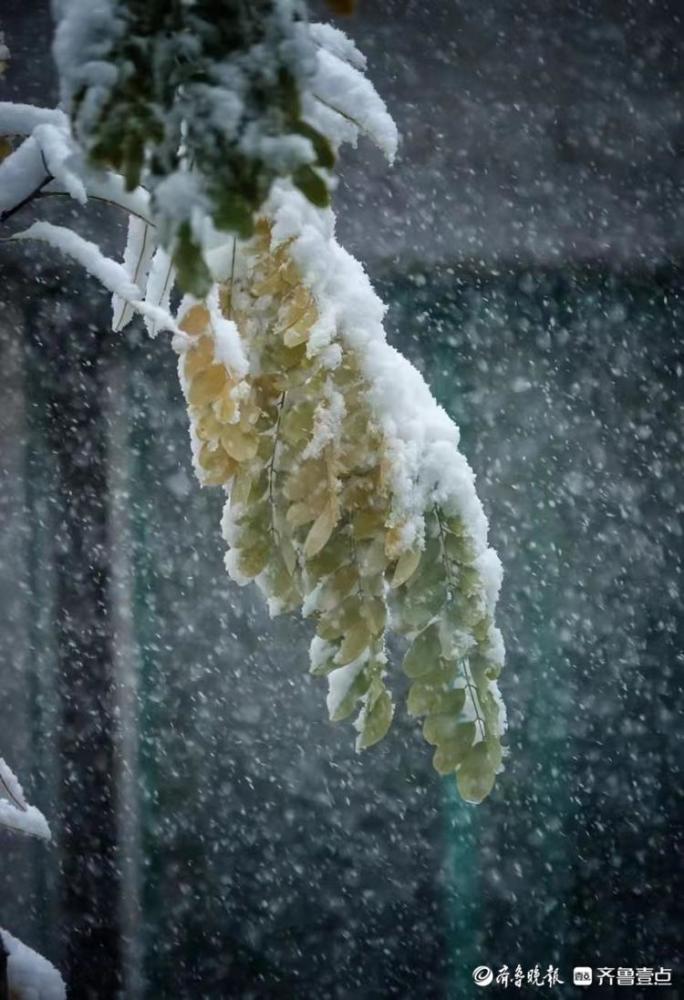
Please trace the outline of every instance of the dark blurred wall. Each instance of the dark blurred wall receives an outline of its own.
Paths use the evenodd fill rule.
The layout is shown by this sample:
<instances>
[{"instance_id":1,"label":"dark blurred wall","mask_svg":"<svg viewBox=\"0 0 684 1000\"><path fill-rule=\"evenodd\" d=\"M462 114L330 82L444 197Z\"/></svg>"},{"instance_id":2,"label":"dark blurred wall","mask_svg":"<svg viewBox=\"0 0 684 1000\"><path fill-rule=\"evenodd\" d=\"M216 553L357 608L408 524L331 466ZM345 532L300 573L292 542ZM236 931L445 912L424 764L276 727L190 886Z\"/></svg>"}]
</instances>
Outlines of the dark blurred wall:
<instances>
[{"instance_id":1,"label":"dark blurred wall","mask_svg":"<svg viewBox=\"0 0 684 1000\"><path fill-rule=\"evenodd\" d=\"M638 261L680 253L684 239L684 211L681 190L684 179L684 12L678 0L645 3L640 0L427 0L387 0L360 4L347 28L369 58L369 71L397 121L403 139L396 165L388 172L379 155L345 152L339 226L344 243L365 260L388 258L403 264L419 261L483 260L489 266L504 260L556 262L570 258Z\"/></svg>"}]
</instances>

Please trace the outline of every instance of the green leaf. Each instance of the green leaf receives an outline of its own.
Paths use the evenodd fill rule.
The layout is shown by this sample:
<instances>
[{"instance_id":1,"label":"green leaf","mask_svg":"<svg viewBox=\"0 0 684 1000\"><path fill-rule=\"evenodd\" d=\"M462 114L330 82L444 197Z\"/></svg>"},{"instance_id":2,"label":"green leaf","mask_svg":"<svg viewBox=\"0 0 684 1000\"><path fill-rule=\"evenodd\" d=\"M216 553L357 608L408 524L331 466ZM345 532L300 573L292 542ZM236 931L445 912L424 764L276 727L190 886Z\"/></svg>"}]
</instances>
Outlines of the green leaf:
<instances>
[{"instance_id":1,"label":"green leaf","mask_svg":"<svg viewBox=\"0 0 684 1000\"><path fill-rule=\"evenodd\" d=\"M393 704L388 691L384 687L369 709L364 709L360 734L357 741L357 748L361 750L366 749L383 739L390 727L393 715Z\"/></svg>"},{"instance_id":2,"label":"green leaf","mask_svg":"<svg viewBox=\"0 0 684 1000\"><path fill-rule=\"evenodd\" d=\"M314 206L324 208L328 206L330 202L330 197L328 187L325 181L315 169L308 165L305 165L298 168L294 173L292 179L294 184Z\"/></svg>"},{"instance_id":3,"label":"green leaf","mask_svg":"<svg viewBox=\"0 0 684 1000\"><path fill-rule=\"evenodd\" d=\"M354 710L359 699L367 692L371 682L371 677L367 670L363 669L357 674L337 709L331 718L333 722L341 721L349 716Z\"/></svg>"},{"instance_id":4,"label":"green leaf","mask_svg":"<svg viewBox=\"0 0 684 1000\"><path fill-rule=\"evenodd\" d=\"M421 632L416 638L405 656L403 663L404 672L411 678L419 677L435 669L441 650L439 634L439 623L434 622Z\"/></svg>"},{"instance_id":5,"label":"green leaf","mask_svg":"<svg viewBox=\"0 0 684 1000\"><path fill-rule=\"evenodd\" d=\"M313 676L321 677L326 676L336 669L339 669L339 664L335 662L335 658L339 649L339 643L330 643L329 647L326 651L325 658L320 659L316 664L310 666L309 671Z\"/></svg>"},{"instance_id":6,"label":"green leaf","mask_svg":"<svg viewBox=\"0 0 684 1000\"><path fill-rule=\"evenodd\" d=\"M408 712L413 716L440 714L452 714L456 715L462 711L465 700L465 693L463 689L448 691L444 683L434 684L417 681L410 687L407 705Z\"/></svg>"},{"instance_id":7,"label":"green leaf","mask_svg":"<svg viewBox=\"0 0 684 1000\"><path fill-rule=\"evenodd\" d=\"M249 578L253 578L259 575L265 567L268 560L270 549L269 540L265 539L246 548L241 548L238 561L238 566L241 574Z\"/></svg>"},{"instance_id":8,"label":"green leaf","mask_svg":"<svg viewBox=\"0 0 684 1000\"><path fill-rule=\"evenodd\" d=\"M317 159L316 161L319 166L328 169L334 168L335 156L329 140L308 123L300 120L293 127L293 131L309 139L313 146Z\"/></svg>"},{"instance_id":9,"label":"green leaf","mask_svg":"<svg viewBox=\"0 0 684 1000\"><path fill-rule=\"evenodd\" d=\"M238 191L231 188L223 191L214 199L213 221L219 230L235 233L239 238L246 239L252 235L254 228L253 208L249 201Z\"/></svg>"},{"instance_id":10,"label":"green leaf","mask_svg":"<svg viewBox=\"0 0 684 1000\"><path fill-rule=\"evenodd\" d=\"M444 775L454 772L461 763L472 746L476 731L476 726L474 722L465 722L460 725L456 731L454 737L438 746L433 757L433 766L438 773Z\"/></svg>"},{"instance_id":11,"label":"green leaf","mask_svg":"<svg viewBox=\"0 0 684 1000\"><path fill-rule=\"evenodd\" d=\"M185 221L180 226L177 235L176 244L173 255L173 261L176 268L178 284L183 291L188 292L199 298L204 298L209 292L211 285L211 275L202 255L200 248L194 239L189 222Z\"/></svg>"},{"instance_id":12,"label":"green leaf","mask_svg":"<svg viewBox=\"0 0 684 1000\"><path fill-rule=\"evenodd\" d=\"M462 689L458 691L449 692L438 706L438 712L427 716L423 728L423 734L426 741L432 745L440 745L456 738L459 728L466 721L459 717L465 702L465 691Z\"/></svg>"},{"instance_id":13,"label":"green leaf","mask_svg":"<svg viewBox=\"0 0 684 1000\"><path fill-rule=\"evenodd\" d=\"M478 804L489 795L494 785L496 772L501 760L501 748L495 741L486 740L480 742L471 748L457 772L457 782L460 794L467 803Z\"/></svg>"}]
</instances>

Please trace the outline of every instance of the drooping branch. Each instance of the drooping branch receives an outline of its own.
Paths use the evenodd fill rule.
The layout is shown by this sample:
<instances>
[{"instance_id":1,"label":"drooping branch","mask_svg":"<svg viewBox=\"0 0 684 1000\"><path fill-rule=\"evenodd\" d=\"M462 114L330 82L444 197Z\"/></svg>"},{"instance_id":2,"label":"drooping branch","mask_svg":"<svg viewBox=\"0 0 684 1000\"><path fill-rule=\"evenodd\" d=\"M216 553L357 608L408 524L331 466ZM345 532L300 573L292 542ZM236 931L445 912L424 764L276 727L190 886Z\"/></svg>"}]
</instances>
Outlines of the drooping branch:
<instances>
[{"instance_id":1,"label":"drooping branch","mask_svg":"<svg viewBox=\"0 0 684 1000\"><path fill-rule=\"evenodd\" d=\"M414 368L385 342L383 308L361 267L334 240L334 219L317 187L324 179L315 171L301 174L296 155L283 166L281 144L261 131L257 158L270 180L257 199L252 189L242 201L220 170L211 175L210 160L196 156L202 113L164 159L174 115L164 122L170 132L140 134L123 153L101 102L92 120L72 92L77 141L56 122L41 122L27 140L46 156L59 187L77 200L106 195L87 158L124 168L125 178L106 174L113 202L132 211L123 263L106 258L98 247L66 228L39 221L13 238L39 238L75 258L114 293L114 326L119 330L138 312L152 334L163 325L172 330L190 415L194 463L201 484L224 487L229 497L221 526L229 548L226 567L239 584L256 579L274 613L298 609L315 623L310 670L329 679L328 708L332 720L343 719L356 711L357 749L369 747L384 737L394 716L384 635L393 628L411 643L402 666L411 680L408 713L423 719L423 735L435 748L433 764L440 773L455 775L463 798L476 803L488 795L502 766L506 716L497 685L505 650L493 618L502 571L487 541L487 522L475 490L473 473L459 449L459 433ZM396 126L364 73L365 59L347 38L329 26L300 24L295 31L313 60L297 79L301 104L293 105L297 138L289 153L314 151L317 168L329 169L340 146L366 132L392 161L397 145ZM144 118L157 81L142 80L122 97L117 76L109 98L132 102ZM78 6L67 0L58 48L66 78L84 56L71 52L65 26ZM168 311L172 281L199 294L182 301L177 322ZM204 0L187 9L203 21ZM140 178L151 190L124 191ZM113 39L110 57L130 38ZM129 0L107 0L125 13ZM149 147L160 156L148 161Z\"/></svg>"}]
</instances>

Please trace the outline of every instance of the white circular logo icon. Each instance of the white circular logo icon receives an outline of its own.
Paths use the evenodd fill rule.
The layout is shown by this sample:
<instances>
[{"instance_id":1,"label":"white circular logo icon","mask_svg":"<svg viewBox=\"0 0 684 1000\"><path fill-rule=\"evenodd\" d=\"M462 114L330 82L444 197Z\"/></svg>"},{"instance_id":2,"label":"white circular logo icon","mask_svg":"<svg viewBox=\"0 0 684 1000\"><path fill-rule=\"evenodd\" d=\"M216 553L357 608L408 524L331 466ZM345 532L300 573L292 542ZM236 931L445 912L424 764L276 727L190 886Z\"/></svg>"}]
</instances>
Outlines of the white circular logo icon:
<instances>
[{"instance_id":1,"label":"white circular logo icon","mask_svg":"<svg viewBox=\"0 0 684 1000\"><path fill-rule=\"evenodd\" d=\"M492 969L486 966L479 966L474 969L472 976L475 984L480 987L485 987L492 983L494 976Z\"/></svg>"}]
</instances>

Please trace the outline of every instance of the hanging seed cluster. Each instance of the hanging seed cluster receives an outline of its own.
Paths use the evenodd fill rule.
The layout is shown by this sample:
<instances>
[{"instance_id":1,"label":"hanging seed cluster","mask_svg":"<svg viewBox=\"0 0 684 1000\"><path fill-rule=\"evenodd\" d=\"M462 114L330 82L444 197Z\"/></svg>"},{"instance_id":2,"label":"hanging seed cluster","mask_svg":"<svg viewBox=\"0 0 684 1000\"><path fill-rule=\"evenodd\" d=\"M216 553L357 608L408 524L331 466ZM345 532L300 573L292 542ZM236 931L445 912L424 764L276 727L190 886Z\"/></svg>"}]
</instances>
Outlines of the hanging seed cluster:
<instances>
[{"instance_id":1,"label":"hanging seed cluster","mask_svg":"<svg viewBox=\"0 0 684 1000\"><path fill-rule=\"evenodd\" d=\"M356 713L357 749L364 749L384 738L395 710L388 687L385 639L388 625L410 638L403 669L410 679L408 711L423 720L424 738L435 747L434 766L442 774L455 773L462 796L477 803L490 792L501 763L502 708L493 683L500 670L497 635L487 611L483 582L468 533L457 513L435 506L424 513L424 537L409 550L401 546L404 535L393 506L390 450L369 400L369 383L354 352L340 339L333 366L328 355L310 350L309 337L319 315L314 295L303 283L287 243L272 250L270 227L261 221L253 238L241 247L230 281L220 291L222 317L234 322L241 346L248 358L248 374L241 378L217 357L215 331L209 308L199 302L187 309L180 324L186 335L179 368L190 414L196 467L202 483L225 486L229 496L223 518L223 533L230 547L226 561L230 573L240 584L255 579L268 598L272 613L299 609L316 624L311 650L311 672L329 679L328 709L334 721Z\"/></svg>"}]
</instances>

